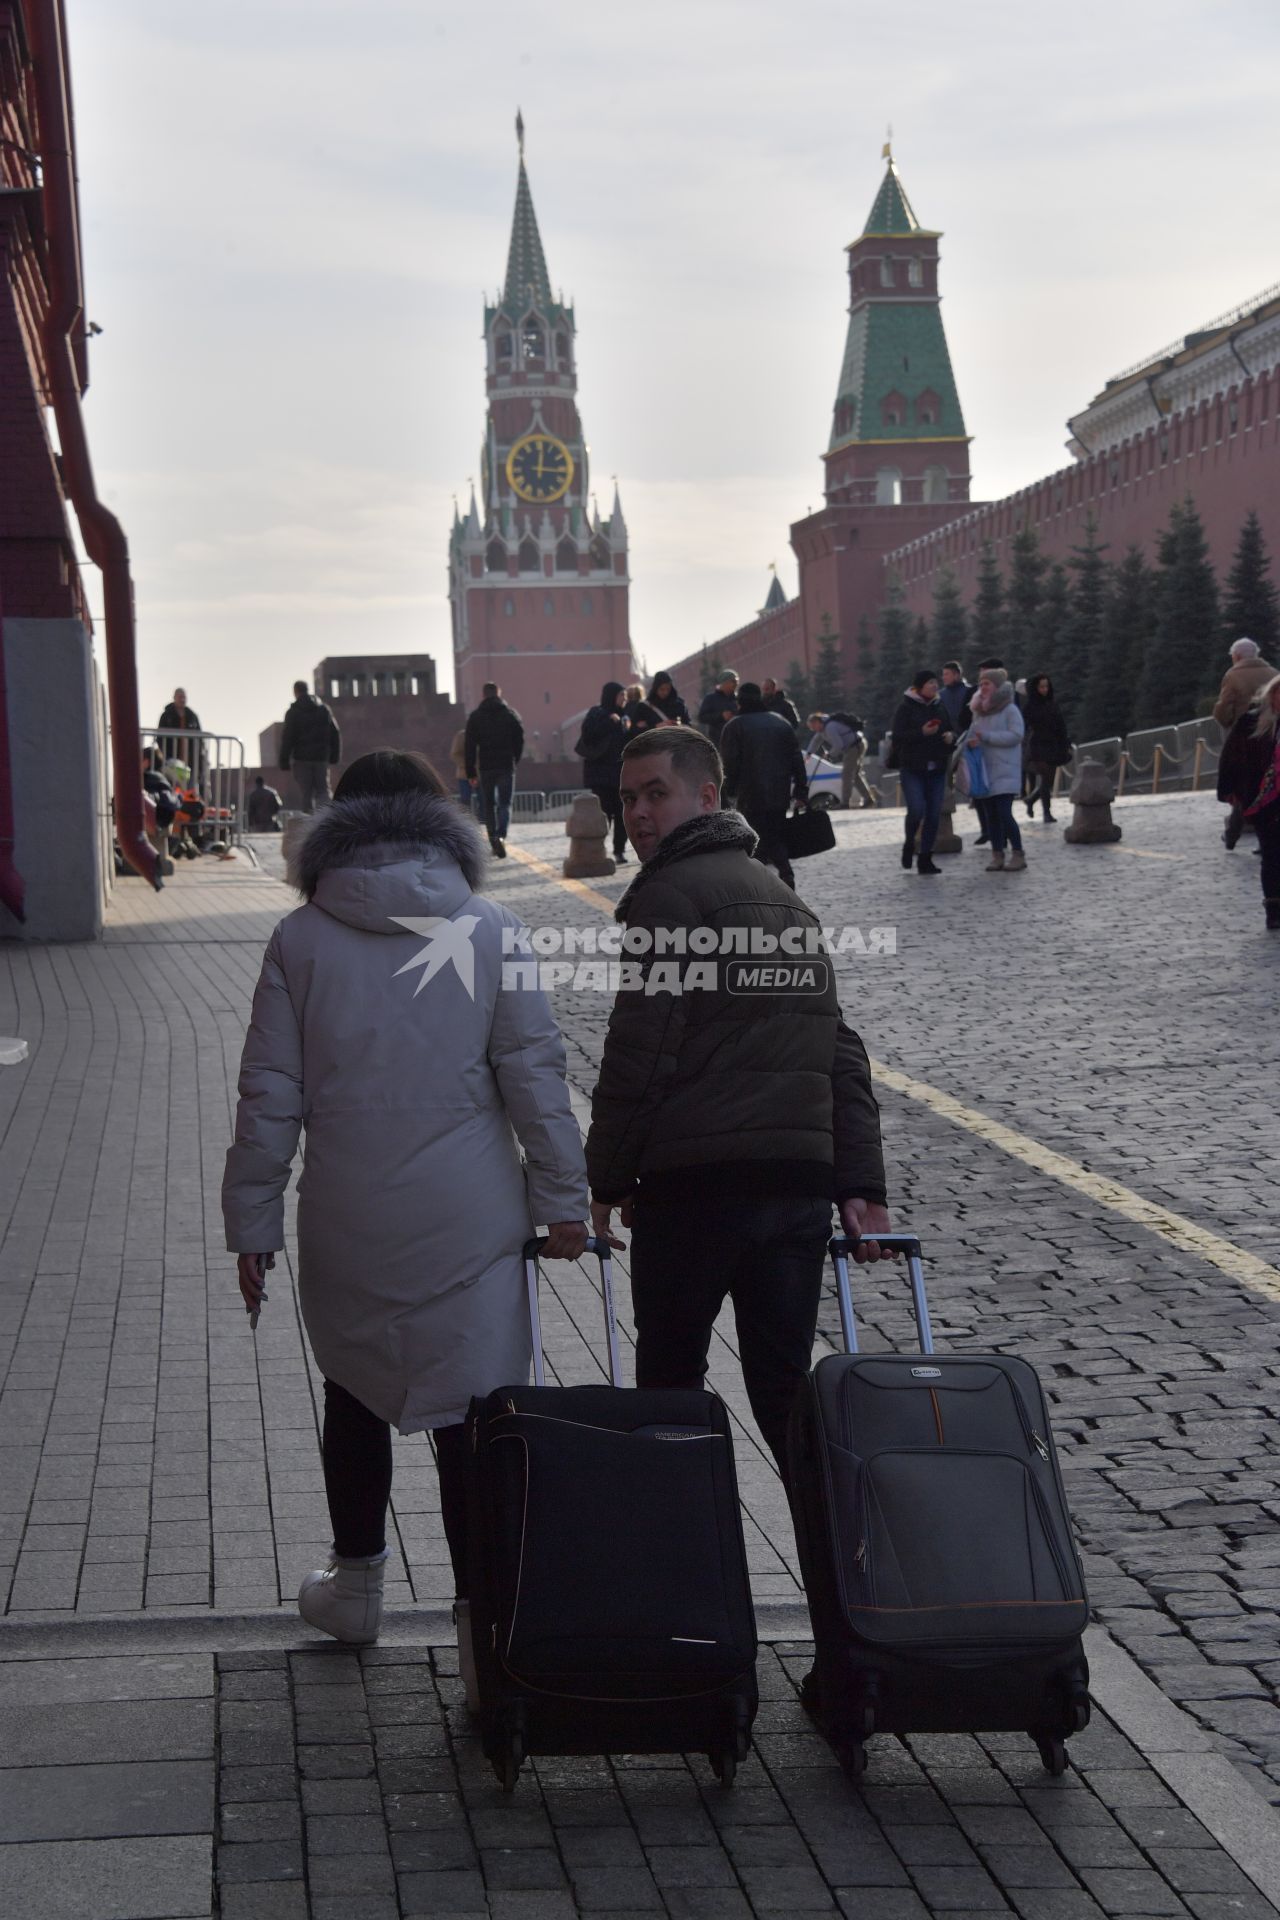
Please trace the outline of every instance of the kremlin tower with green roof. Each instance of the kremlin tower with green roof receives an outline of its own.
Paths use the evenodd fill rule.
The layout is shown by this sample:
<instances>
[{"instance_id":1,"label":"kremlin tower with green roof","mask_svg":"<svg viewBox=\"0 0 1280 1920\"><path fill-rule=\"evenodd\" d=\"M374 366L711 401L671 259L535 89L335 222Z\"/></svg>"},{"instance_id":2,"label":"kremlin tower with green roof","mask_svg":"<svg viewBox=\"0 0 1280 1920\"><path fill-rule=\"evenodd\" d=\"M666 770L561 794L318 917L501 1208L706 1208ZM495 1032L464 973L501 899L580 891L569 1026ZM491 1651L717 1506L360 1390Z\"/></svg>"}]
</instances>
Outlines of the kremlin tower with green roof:
<instances>
[{"instance_id":1,"label":"kremlin tower with green roof","mask_svg":"<svg viewBox=\"0 0 1280 1920\"><path fill-rule=\"evenodd\" d=\"M863 230L847 249L850 290L849 323L825 461L827 500L852 505L946 505L969 500L969 444L945 336L938 287L938 232L921 226L887 147L887 169Z\"/></svg>"}]
</instances>

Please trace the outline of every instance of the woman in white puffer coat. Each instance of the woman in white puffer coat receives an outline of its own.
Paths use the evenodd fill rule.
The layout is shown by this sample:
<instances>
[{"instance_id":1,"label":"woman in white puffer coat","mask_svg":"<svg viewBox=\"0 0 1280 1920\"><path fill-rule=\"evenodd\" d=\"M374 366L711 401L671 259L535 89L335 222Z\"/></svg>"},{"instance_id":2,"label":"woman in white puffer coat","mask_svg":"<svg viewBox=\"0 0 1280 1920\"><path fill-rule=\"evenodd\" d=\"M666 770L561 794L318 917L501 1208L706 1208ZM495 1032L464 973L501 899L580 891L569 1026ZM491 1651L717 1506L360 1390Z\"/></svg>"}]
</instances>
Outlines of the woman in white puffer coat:
<instances>
[{"instance_id":1,"label":"woman in white puffer coat","mask_svg":"<svg viewBox=\"0 0 1280 1920\"><path fill-rule=\"evenodd\" d=\"M588 1200L582 1142L566 1090L564 1043L542 992L503 988L503 958L521 924L513 913L476 893L484 864L479 832L420 755L385 751L354 761L292 855L289 877L306 901L277 925L266 951L242 1058L239 1108L222 1191L228 1247L239 1255L241 1291L250 1310L262 1303L264 1270L284 1242L284 1194L301 1133L306 1141L298 1191L299 1295L309 1340L325 1381L323 1459L335 1548L331 1567L306 1576L298 1601L306 1620L341 1639L364 1643L376 1638L380 1619L392 1453L390 1430L434 1432L443 1517L459 1595L465 1595L464 1417L471 1397L528 1377L531 1347L521 1248L537 1226L548 1229L551 1257L575 1257L584 1249Z\"/></svg>"},{"instance_id":2,"label":"woman in white puffer coat","mask_svg":"<svg viewBox=\"0 0 1280 1920\"><path fill-rule=\"evenodd\" d=\"M1020 831L1014 813L1015 801L1022 791L1024 723L1009 676L1004 669L991 668L980 671L978 688L971 702L972 723L961 745L980 748L985 769L989 799L984 822L990 835L992 853L986 871L1021 871L1027 866ZM1011 850L1006 864L1006 846Z\"/></svg>"}]
</instances>

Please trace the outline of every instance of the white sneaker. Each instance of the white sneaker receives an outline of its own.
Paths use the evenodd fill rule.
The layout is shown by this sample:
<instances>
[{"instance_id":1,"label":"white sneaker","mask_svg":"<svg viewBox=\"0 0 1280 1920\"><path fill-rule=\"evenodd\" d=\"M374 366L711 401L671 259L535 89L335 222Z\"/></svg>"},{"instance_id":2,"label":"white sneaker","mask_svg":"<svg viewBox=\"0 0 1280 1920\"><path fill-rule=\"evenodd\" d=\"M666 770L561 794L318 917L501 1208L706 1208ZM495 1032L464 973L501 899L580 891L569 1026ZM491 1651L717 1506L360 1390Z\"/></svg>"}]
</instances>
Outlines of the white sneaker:
<instances>
[{"instance_id":1,"label":"white sneaker","mask_svg":"<svg viewBox=\"0 0 1280 1920\"><path fill-rule=\"evenodd\" d=\"M457 1635L459 1670L464 1686L466 1706L472 1714L479 1715L481 1707L480 1694L471 1629L470 1603L467 1599L459 1598L454 1601L453 1612Z\"/></svg>"},{"instance_id":2,"label":"white sneaker","mask_svg":"<svg viewBox=\"0 0 1280 1920\"><path fill-rule=\"evenodd\" d=\"M388 1552L385 1548L381 1555L368 1559L345 1559L334 1555L328 1568L311 1571L302 1581L297 1598L299 1613L307 1623L341 1641L355 1645L372 1645L377 1639L381 1623L383 1588Z\"/></svg>"}]
</instances>

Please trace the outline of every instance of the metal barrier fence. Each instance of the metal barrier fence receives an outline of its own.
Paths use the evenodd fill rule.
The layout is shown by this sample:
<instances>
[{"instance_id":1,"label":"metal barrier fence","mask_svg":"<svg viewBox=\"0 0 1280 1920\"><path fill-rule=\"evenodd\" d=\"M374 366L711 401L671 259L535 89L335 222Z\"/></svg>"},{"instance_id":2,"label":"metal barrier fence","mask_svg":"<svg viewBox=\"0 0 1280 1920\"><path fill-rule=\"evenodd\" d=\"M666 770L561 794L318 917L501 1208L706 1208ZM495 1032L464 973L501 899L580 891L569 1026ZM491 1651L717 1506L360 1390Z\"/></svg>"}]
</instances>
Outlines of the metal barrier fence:
<instances>
[{"instance_id":1,"label":"metal barrier fence","mask_svg":"<svg viewBox=\"0 0 1280 1920\"><path fill-rule=\"evenodd\" d=\"M517 791L512 794L511 805L512 818L532 821L539 819L545 814L546 796L539 791L521 792Z\"/></svg>"},{"instance_id":2,"label":"metal barrier fence","mask_svg":"<svg viewBox=\"0 0 1280 1920\"><path fill-rule=\"evenodd\" d=\"M166 761L179 761L191 769L191 783L197 790L207 810L199 828L238 846L245 833L245 752L243 742L234 736L169 727L140 729L141 747L158 746Z\"/></svg>"},{"instance_id":3,"label":"metal barrier fence","mask_svg":"<svg viewBox=\"0 0 1280 1920\"><path fill-rule=\"evenodd\" d=\"M556 821L567 820L571 812L573 803L578 797L592 790L581 787L573 789L553 790L546 795L546 809L540 817L547 821Z\"/></svg>"},{"instance_id":4,"label":"metal barrier fence","mask_svg":"<svg viewBox=\"0 0 1280 1920\"><path fill-rule=\"evenodd\" d=\"M1058 793L1084 759L1102 760L1116 781L1117 798L1125 793L1199 791L1214 784L1223 741L1221 727L1209 716L1190 721L1131 733L1122 740L1117 737L1077 745L1071 762L1055 775L1054 792Z\"/></svg>"}]
</instances>

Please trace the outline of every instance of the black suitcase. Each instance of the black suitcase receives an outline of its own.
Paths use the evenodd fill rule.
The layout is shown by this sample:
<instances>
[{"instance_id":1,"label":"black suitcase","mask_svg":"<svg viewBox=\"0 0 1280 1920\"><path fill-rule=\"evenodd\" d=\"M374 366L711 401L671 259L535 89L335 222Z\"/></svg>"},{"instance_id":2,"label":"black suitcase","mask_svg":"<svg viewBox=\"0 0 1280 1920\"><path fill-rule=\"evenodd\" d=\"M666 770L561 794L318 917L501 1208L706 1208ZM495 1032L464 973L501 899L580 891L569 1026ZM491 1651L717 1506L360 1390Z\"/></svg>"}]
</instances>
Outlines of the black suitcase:
<instances>
[{"instance_id":1,"label":"black suitcase","mask_svg":"<svg viewBox=\"0 0 1280 1920\"><path fill-rule=\"evenodd\" d=\"M875 1238L907 1253L921 1352L917 1354L859 1354L849 1284L850 1239L831 1240L846 1353L820 1359L797 1400L789 1433L795 1523L815 1642L815 1665L803 1689L804 1702L855 1779L866 1768L864 1741L873 1733L1028 1731L1051 1774L1066 1768L1064 1740L1089 1722L1088 1671L1081 1636L1089 1618L1087 1599L1040 1382L1030 1365L1010 1355L934 1354L918 1239L892 1233Z\"/></svg>"},{"instance_id":2,"label":"black suitcase","mask_svg":"<svg viewBox=\"0 0 1280 1920\"><path fill-rule=\"evenodd\" d=\"M537 1240L525 1247L536 1385L514 1385L473 1401L469 1413L469 1537L471 1630L480 1693L482 1748L508 1792L526 1755L705 1751L725 1785L745 1756L758 1701L755 1667L757 1644L727 1409L706 1391L640 1391L621 1387L608 1243L587 1242L599 1259L612 1386L546 1387L537 1304Z\"/></svg>"}]
</instances>

